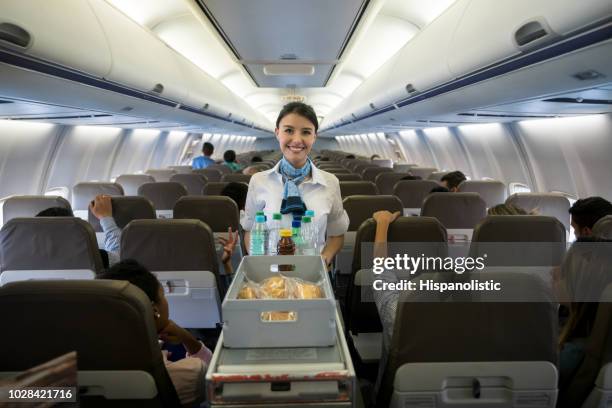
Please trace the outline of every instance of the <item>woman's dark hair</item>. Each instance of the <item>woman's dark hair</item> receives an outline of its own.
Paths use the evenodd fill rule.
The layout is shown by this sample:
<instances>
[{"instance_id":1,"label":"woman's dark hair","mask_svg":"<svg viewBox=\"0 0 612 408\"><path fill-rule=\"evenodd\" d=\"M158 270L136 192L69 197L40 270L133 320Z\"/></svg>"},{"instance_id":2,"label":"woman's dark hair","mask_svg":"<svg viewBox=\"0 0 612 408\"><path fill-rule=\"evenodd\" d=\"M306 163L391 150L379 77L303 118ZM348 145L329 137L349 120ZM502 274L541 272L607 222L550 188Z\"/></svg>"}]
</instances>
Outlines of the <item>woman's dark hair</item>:
<instances>
[{"instance_id":1,"label":"woman's dark hair","mask_svg":"<svg viewBox=\"0 0 612 408\"><path fill-rule=\"evenodd\" d=\"M302 116L307 119L313 124L315 129L315 134L318 130L319 125L315 110L309 105L305 104L301 102L292 102L285 105L280 112L277 119L276 124L276 128L278 128L282 118L289 114L294 113Z\"/></svg>"},{"instance_id":2,"label":"woman's dark hair","mask_svg":"<svg viewBox=\"0 0 612 408\"><path fill-rule=\"evenodd\" d=\"M236 182L230 182L221 191L220 195L229 197L235 202L240 210L244 210L248 191L248 186L246 183Z\"/></svg>"},{"instance_id":3,"label":"woman's dark hair","mask_svg":"<svg viewBox=\"0 0 612 408\"><path fill-rule=\"evenodd\" d=\"M74 216L72 211L73 210L62 207L51 207L44 210L43 210L36 215L36 217L72 217Z\"/></svg>"},{"instance_id":4,"label":"woman's dark hair","mask_svg":"<svg viewBox=\"0 0 612 408\"><path fill-rule=\"evenodd\" d=\"M122 280L127 281L141 289L147 296L150 300L156 303L159 301L159 290L160 284L155 275L142 265L133 259L127 259L115 264L109 268L107 272L97 276L97 279Z\"/></svg>"},{"instance_id":5,"label":"woman's dark hair","mask_svg":"<svg viewBox=\"0 0 612 408\"><path fill-rule=\"evenodd\" d=\"M454 171L449 173L448 173L443 176L440 181L443 182L447 182L447 188L450 189L457 187L464 181L466 180L466 176L460 171Z\"/></svg>"},{"instance_id":6,"label":"woman's dark hair","mask_svg":"<svg viewBox=\"0 0 612 408\"><path fill-rule=\"evenodd\" d=\"M234 162L236 159L236 155L235 151L231 150L227 150L226 152L225 150L223 157L225 162Z\"/></svg>"},{"instance_id":7,"label":"woman's dark hair","mask_svg":"<svg viewBox=\"0 0 612 408\"><path fill-rule=\"evenodd\" d=\"M263 161L261 157L257 156L253 156L251 159L251 163L258 163Z\"/></svg>"}]
</instances>

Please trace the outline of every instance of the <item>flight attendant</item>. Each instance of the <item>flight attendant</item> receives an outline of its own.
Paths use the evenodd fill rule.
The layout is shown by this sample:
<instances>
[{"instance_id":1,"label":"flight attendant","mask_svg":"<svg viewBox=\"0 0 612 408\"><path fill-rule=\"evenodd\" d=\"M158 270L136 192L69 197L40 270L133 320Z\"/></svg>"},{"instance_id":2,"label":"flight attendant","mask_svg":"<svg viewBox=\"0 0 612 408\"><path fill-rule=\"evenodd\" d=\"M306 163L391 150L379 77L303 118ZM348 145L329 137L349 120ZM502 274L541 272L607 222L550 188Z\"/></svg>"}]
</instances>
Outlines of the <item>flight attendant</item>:
<instances>
[{"instance_id":1,"label":"flight attendant","mask_svg":"<svg viewBox=\"0 0 612 408\"><path fill-rule=\"evenodd\" d=\"M250 180L244 213L241 223L246 232L245 237L248 248L249 232L253 226L257 211L264 211L270 221L274 212L283 214L282 225L291 225L291 221L295 215L303 215L306 210L313 210L315 214L314 219L318 233L316 245L328 266L342 247L345 233L348 229L349 219L343 207L338 180L335 176L317 168L308 157L317 137L318 123L316 114L311 106L298 102L293 102L284 106L277 118L275 133L283 157L274 168L254 174Z\"/></svg>"}]
</instances>

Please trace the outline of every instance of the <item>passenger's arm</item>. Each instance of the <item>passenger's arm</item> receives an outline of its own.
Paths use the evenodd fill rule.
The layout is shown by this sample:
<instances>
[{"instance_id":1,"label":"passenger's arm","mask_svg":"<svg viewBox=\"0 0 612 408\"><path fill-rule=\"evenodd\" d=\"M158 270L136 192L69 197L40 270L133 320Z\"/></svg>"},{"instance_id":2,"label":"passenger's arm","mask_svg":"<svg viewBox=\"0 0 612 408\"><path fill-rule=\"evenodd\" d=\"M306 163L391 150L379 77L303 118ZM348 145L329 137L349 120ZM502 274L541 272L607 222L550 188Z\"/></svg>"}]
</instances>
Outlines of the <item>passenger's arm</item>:
<instances>
[{"instance_id":1,"label":"passenger's arm","mask_svg":"<svg viewBox=\"0 0 612 408\"><path fill-rule=\"evenodd\" d=\"M105 248L108 252L118 254L120 249L121 235L121 229L117 226L115 221L112 216L112 206L111 197L107 195L99 195L90 203L89 207L93 215L99 219L101 227L105 234Z\"/></svg>"},{"instance_id":2,"label":"passenger's arm","mask_svg":"<svg viewBox=\"0 0 612 408\"><path fill-rule=\"evenodd\" d=\"M344 241L344 235L339 235L337 236L328 236L325 246L321 253L326 265L329 266L332 262L336 254L342 249Z\"/></svg>"},{"instance_id":3,"label":"passenger's arm","mask_svg":"<svg viewBox=\"0 0 612 408\"><path fill-rule=\"evenodd\" d=\"M162 329L159 335L162 340L174 343L182 343L189 357L199 358L207 364L209 363L212 357L212 352L202 343L198 340L188 331L179 326L170 319L168 325Z\"/></svg>"},{"instance_id":4,"label":"passenger's arm","mask_svg":"<svg viewBox=\"0 0 612 408\"><path fill-rule=\"evenodd\" d=\"M387 257L387 239L389 225L398 218L400 214L399 212L391 213L388 211L384 210L382 211L378 211L373 214L373 218L376 222L376 229L374 245L374 257Z\"/></svg>"},{"instance_id":5,"label":"passenger's arm","mask_svg":"<svg viewBox=\"0 0 612 408\"><path fill-rule=\"evenodd\" d=\"M223 246L223 254L221 259L226 275L232 275L233 273L232 259L233 252L238 241L238 230L232 233L232 229L230 226L228 229L228 239L225 239L219 236L219 239Z\"/></svg>"}]
</instances>

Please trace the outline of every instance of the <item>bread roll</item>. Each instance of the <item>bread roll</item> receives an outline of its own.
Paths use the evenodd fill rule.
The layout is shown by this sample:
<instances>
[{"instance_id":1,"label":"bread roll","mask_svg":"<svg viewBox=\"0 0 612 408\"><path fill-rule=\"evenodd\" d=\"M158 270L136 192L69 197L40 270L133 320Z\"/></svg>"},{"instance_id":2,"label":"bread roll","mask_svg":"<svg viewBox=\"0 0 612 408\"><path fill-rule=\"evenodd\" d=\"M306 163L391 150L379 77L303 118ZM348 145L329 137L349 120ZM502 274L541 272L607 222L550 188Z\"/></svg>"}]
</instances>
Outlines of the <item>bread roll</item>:
<instances>
[{"instance_id":1,"label":"bread roll","mask_svg":"<svg viewBox=\"0 0 612 408\"><path fill-rule=\"evenodd\" d=\"M240 299L257 299L258 297L255 289L247 284L244 284L244 285L239 292L237 298Z\"/></svg>"},{"instance_id":2,"label":"bread roll","mask_svg":"<svg viewBox=\"0 0 612 408\"><path fill-rule=\"evenodd\" d=\"M284 299L288 298L288 289L287 291L288 284L287 280L283 277L279 276L275 276L266 279L261 282L261 288L263 293L268 297L273 298Z\"/></svg>"},{"instance_id":3,"label":"bread roll","mask_svg":"<svg viewBox=\"0 0 612 408\"><path fill-rule=\"evenodd\" d=\"M314 299L323 298L323 293L321 287L315 284L309 283L298 283L297 286L297 292L296 297L302 299Z\"/></svg>"}]
</instances>

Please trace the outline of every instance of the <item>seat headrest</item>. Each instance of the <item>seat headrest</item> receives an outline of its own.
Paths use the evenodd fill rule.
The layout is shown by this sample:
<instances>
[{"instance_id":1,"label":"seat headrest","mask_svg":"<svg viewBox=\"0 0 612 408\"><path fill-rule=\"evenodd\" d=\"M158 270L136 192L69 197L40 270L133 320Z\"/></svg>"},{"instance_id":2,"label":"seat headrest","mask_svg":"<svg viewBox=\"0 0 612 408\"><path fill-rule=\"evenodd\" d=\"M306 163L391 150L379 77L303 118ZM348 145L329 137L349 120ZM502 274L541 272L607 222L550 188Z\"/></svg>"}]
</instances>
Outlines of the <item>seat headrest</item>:
<instances>
[{"instance_id":1,"label":"seat headrest","mask_svg":"<svg viewBox=\"0 0 612 408\"><path fill-rule=\"evenodd\" d=\"M343 201L343 205L350 221L348 231L357 231L363 222L372 217L374 212L382 210L393 212L399 211L400 215L403 210L401 201L396 196L386 195L371 196L365 195L353 195L346 197Z\"/></svg>"},{"instance_id":2,"label":"seat headrest","mask_svg":"<svg viewBox=\"0 0 612 408\"><path fill-rule=\"evenodd\" d=\"M201 193L205 196L220 196L223 189L230 183L228 182L208 182L204 187Z\"/></svg>"},{"instance_id":3,"label":"seat headrest","mask_svg":"<svg viewBox=\"0 0 612 408\"><path fill-rule=\"evenodd\" d=\"M340 181L338 182L353 181L361 181L363 180L361 176L357 174L349 173L335 173L334 176Z\"/></svg>"},{"instance_id":4,"label":"seat headrest","mask_svg":"<svg viewBox=\"0 0 612 408\"><path fill-rule=\"evenodd\" d=\"M538 215L543 215L555 217L561 222L566 230L570 231L570 216L569 212L570 204L569 200L561 194L553 193L515 193L506 199L506 203L522 208L528 212L532 212Z\"/></svg>"},{"instance_id":5,"label":"seat headrest","mask_svg":"<svg viewBox=\"0 0 612 408\"><path fill-rule=\"evenodd\" d=\"M163 182L145 183L138 188L138 195L148 198L152 202L155 209L158 210L171 210L180 197L187 195L187 191L182 184L175 182L167 182Z\"/></svg>"},{"instance_id":6,"label":"seat headrest","mask_svg":"<svg viewBox=\"0 0 612 408\"><path fill-rule=\"evenodd\" d=\"M207 178L208 182L220 182L222 177L223 173L217 169L207 168L203 168L205 169L194 169L192 172L195 174L199 174L204 176Z\"/></svg>"},{"instance_id":7,"label":"seat headrest","mask_svg":"<svg viewBox=\"0 0 612 408\"><path fill-rule=\"evenodd\" d=\"M231 174L224 174L221 179L221 181L226 182L243 182L248 184L251 178L251 176L249 175L237 173L233 173Z\"/></svg>"},{"instance_id":8,"label":"seat headrest","mask_svg":"<svg viewBox=\"0 0 612 408\"><path fill-rule=\"evenodd\" d=\"M173 170L178 174L191 174L192 172L192 166L186 165L174 165L172 166L168 166L169 169Z\"/></svg>"},{"instance_id":9,"label":"seat headrest","mask_svg":"<svg viewBox=\"0 0 612 408\"><path fill-rule=\"evenodd\" d=\"M415 176L421 177L421 178L426 180L429 176L432 173L438 171L438 169L437 168L429 167L411 167L409 171Z\"/></svg>"},{"instance_id":10,"label":"seat headrest","mask_svg":"<svg viewBox=\"0 0 612 408\"><path fill-rule=\"evenodd\" d=\"M394 186L398 181L404 177L409 176L409 173L386 172L382 172L377 175L374 181L379 190L380 194L387 195L392 195L393 193Z\"/></svg>"},{"instance_id":11,"label":"seat headrest","mask_svg":"<svg viewBox=\"0 0 612 408\"><path fill-rule=\"evenodd\" d=\"M612 239L612 215L607 215L597 221L593 227L592 233L595 236L606 239Z\"/></svg>"},{"instance_id":12,"label":"seat headrest","mask_svg":"<svg viewBox=\"0 0 612 408\"><path fill-rule=\"evenodd\" d=\"M118 227L122 229L131 221L137 219L156 219L156 215L154 207L150 200L145 197L135 196L117 196L111 198L113 217ZM88 220L96 232L103 232L98 219L89 210Z\"/></svg>"},{"instance_id":13,"label":"seat headrest","mask_svg":"<svg viewBox=\"0 0 612 408\"><path fill-rule=\"evenodd\" d=\"M424 200L421 209L421 215L426 216L435 217L448 229L467 229L474 228L478 222L486 216L486 205L483 199L476 193L431 193Z\"/></svg>"},{"instance_id":14,"label":"seat headrest","mask_svg":"<svg viewBox=\"0 0 612 408\"><path fill-rule=\"evenodd\" d=\"M152 182L156 182L153 176L146 174L124 174L117 177L115 181L116 183L121 185L124 191L124 194L128 196L133 196L137 195L138 188L145 183Z\"/></svg>"},{"instance_id":15,"label":"seat headrest","mask_svg":"<svg viewBox=\"0 0 612 408\"><path fill-rule=\"evenodd\" d=\"M366 180L374 182L376 178L379 174L388 172L392 173L393 169L392 168L380 167L370 167L372 168L367 168L363 170L361 174L362 174L363 179Z\"/></svg>"},{"instance_id":16,"label":"seat headrest","mask_svg":"<svg viewBox=\"0 0 612 408\"><path fill-rule=\"evenodd\" d=\"M204 196L198 197L190 196L186 196L180 198L175 205L173 215L174 219L196 219L201 221L208 225L213 232L227 232L229 226L233 231L237 231L239 224L239 211L237 205L231 198L224 196Z\"/></svg>"},{"instance_id":17,"label":"seat headrest","mask_svg":"<svg viewBox=\"0 0 612 408\"><path fill-rule=\"evenodd\" d=\"M104 270L94 231L88 223L78 218L72 217L37 217L33 218L14 218L4 225L0 231L0 255L2 270L46 270L79 269L93 270L96 274Z\"/></svg>"},{"instance_id":18,"label":"seat headrest","mask_svg":"<svg viewBox=\"0 0 612 408\"><path fill-rule=\"evenodd\" d=\"M52 207L59 207L71 210L71 205L67 200L59 196L29 196L14 196L5 200L2 209L3 215L2 219L5 224L13 218L26 217L35 217L39 212Z\"/></svg>"},{"instance_id":19,"label":"seat headrest","mask_svg":"<svg viewBox=\"0 0 612 408\"><path fill-rule=\"evenodd\" d=\"M170 182L175 182L179 183L183 185L187 191L189 195L201 195L203 187L205 186L208 180L207 180L206 176L200 174L186 173L181 173L173 175L170 179Z\"/></svg>"},{"instance_id":20,"label":"seat headrest","mask_svg":"<svg viewBox=\"0 0 612 408\"><path fill-rule=\"evenodd\" d=\"M503 182L494 180L466 180L461 183L458 188L459 192L474 192L479 194L485 202L488 208L495 206L495 205L504 203L506 199L506 187Z\"/></svg>"},{"instance_id":21,"label":"seat headrest","mask_svg":"<svg viewBox=\"0 0 612 408\"><path fill-rule=\"evenodd\" d=\"M103 194L113 196L124 196L124 191L121 185L117 183L97 182L82 182L75 185L72 192L72 204L73 210L87 210L91 201L98 195Z\"/></svg>"},{"instance_id":22,"label":"seat headrest","mask_svg":"<svg viewBox=\"0 0 612 408\"><path fill-rule=\"evenodd\" d=\"M341 197L343 198L354 195L378 195L378 190L375 184L371 181L342 181L338 183L340 187Z\"/></svg>"},{"instance_id":23,"label":"seat headrest","mask_svg":"<svg viewBox=\"0 0 612 408\"><path fill-rule=\"evenodd\" d=\"M400 180L394 185L393 194L400 198L405 208L421 208L423 201L433 188L440 187L436 182L429 180Z\"/></svg>"},{"instance_id":24,"label":"seat headrest","mask_svg":"<svg viewBox=\"0 0 612 408\"><path fill-rule=\"evenodd\" d=\"M150 175L158 182L168 182L172 176L176 174L177 173L175 170L171 169L147 169L144 173Z\"/></svg>"}]
</instances>

